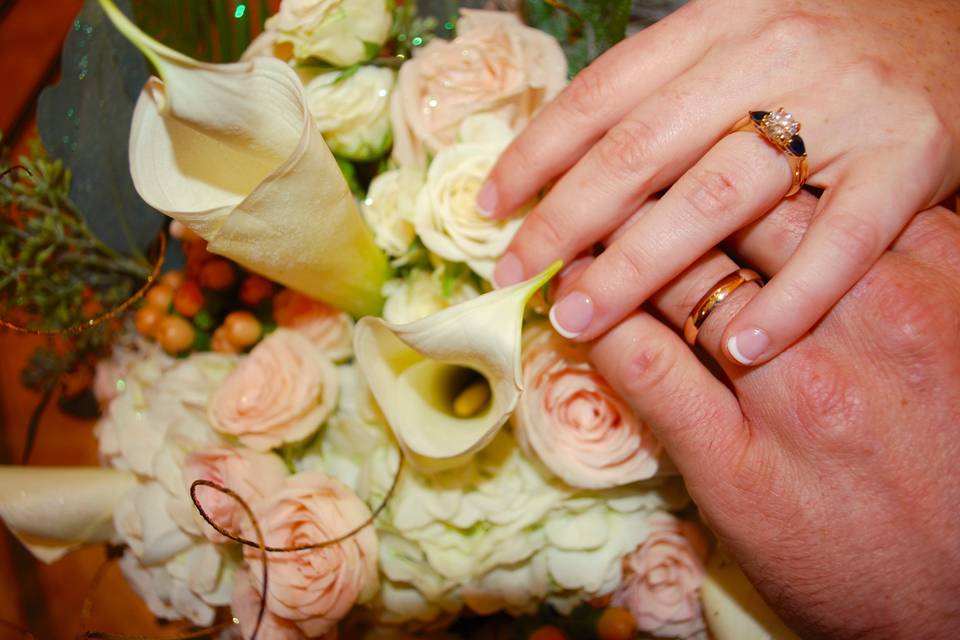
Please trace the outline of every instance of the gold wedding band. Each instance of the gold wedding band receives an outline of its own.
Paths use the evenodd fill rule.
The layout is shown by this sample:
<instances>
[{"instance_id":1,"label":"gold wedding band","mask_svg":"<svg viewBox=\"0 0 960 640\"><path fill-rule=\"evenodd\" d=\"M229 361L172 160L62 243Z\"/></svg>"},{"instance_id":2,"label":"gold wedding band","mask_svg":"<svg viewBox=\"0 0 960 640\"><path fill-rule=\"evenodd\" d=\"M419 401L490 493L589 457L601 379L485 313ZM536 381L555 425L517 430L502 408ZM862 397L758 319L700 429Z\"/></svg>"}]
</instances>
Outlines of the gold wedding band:
<instances>
[{"instance_id":1,"label":"gold wedding band","mask_svg":"<svg viewBox=\"0 0 960 640\"><path fill-rule=\"evenodd\" d=\"M689 315L683 327L683 336L688 345L692 347L696 344L700 328L713 311L720 305L735 291L741 286L749 282L757 282L763 287L763 282L760 275L750 269L738 269L722 279L704 295Z\"/></svg>"},{"instance_id":2,"label":"gold wedding band","mask_svg":"<svg viewBox=\"0 0 960 640\"><path fill-rule=\"evenodd\" d=\"M798 134L801 127L800 123L795 120L791 114L781 108L775 112L759 111L752 111L732 128L731 133L743 131L751 131L756 133L780 150L788 160L792 176L792 185L785 197L791 196L798 192L807 179L809 170L808 165L805 144L803 140Z\"/></svg>"}]
</instances>

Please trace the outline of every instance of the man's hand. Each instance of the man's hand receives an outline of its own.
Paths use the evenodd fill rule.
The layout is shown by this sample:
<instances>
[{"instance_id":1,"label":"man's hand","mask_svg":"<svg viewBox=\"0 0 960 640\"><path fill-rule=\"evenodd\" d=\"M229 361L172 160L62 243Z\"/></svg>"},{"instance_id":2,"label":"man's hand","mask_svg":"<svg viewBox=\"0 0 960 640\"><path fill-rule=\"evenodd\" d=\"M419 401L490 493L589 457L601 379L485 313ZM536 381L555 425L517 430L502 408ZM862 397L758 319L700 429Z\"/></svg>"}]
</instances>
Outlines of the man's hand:
<instances>
[{"instance_id":1,"label":"man's hand","mask_svg":"<svg viewBox=\"0 0 960 640\"><path fill-rule=\"evenodd\" d=\"M712 252L654 297L653 306L666 324L645 313L635 314L597 341L592 354L600 370L654 427L677 464L705 518L731 548L766 599L804 637L857 638L956 638L960 632L960 218L940 208L921 213L861 282L811 332L777 358L753 370L737 367L721 355L721 337L728 322L758 292L755 285L744 285L708 318L699 342L723 370L706 368L675 333L699 298L738 265L725 254ZM792 255L808 225L816 202L803 194L735 237L730 247L741 264L775 275ZM569 284L586 265L577 264L563 281Z\"/></svg>"}]
</instances>

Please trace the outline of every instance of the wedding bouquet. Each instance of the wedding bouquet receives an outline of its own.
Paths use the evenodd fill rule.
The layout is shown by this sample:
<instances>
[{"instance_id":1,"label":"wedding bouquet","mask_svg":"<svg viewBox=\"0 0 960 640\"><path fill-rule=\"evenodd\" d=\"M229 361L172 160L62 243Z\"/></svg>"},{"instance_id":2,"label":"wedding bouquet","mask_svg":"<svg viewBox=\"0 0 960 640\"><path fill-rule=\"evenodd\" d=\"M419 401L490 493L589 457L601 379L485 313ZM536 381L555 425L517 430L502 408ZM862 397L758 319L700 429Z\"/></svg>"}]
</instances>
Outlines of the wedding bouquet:
<instances>
[{"instance_id":1,"label":"wedding bouquet","mask_svg":"<svg viewBox=\"0 0 960 640\"><path fill-rule=\"evenodd\" d=\"M539 292L562 266L500 291L491 285L493 267L533 203L505 222L479 216L473 201L486 175L513 137L568 81L567 57L556 37L524 23L516 12L463 9L451 40L417 36L412 56L388 50L396 15L413 7L384 0L285 0L238 63L201 63L150 38L109 0L100 1L111 21L140 50L155 70L137 100L129 142L130 170L139 196L209 250L285 288L283 319L239 339L227 324L213 336L213 351L166 345L130 333L96 371L103 416L96 429L103 469L1 467L0 516L34 555L51 562L80 545L107 542L123 545L120 568L156 616L208 628L226 617L225 633L266 638L346 637L392 637L443 630L464 616L534 615L546 605L565 616L587 603L601 612L600 637L707 637L769 637L752 611L761 605L740 573L709 541L674 470L649 428L592 367L584 347L563 340L540 315ZM161 296L162 315L191 315ZM145 313L141 333L158 335Z\"/></svg>"}]
</instances>

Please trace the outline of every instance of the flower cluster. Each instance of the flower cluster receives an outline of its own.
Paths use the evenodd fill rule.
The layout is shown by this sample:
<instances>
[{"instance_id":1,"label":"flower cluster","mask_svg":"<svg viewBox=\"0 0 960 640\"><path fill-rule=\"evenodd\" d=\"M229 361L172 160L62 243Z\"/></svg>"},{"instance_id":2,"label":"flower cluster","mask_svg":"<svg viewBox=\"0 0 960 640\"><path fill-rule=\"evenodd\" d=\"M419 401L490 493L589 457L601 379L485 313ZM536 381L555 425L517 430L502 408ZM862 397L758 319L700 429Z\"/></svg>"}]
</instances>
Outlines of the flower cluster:
<instances>
[{"instance_id":1,"label":"flower cluster","mask_svg":"<svg viewBox=\"0 0 960 640\"><path fill-rule=\"evenodd\" d=\"M357 606L389 629L440 628L465 612L531 614L547 603L564 614L587 602L607 601L630 612L640 631L657 636L691 636L705 628L699 599L706 545L694 529L670 515L690 504L651 430L590 364L584 348L565 341L526 305L559 269L558 264L524 283L496 291L491 282L495 261L506 250L530 206L499 222L480 215L474 200L489 171L516 134L566 84L567 66L559 42L510 13L463 10L454 40L431 40L396 70L375 63L390 32L392 3L385 0L284 0L240 64L221 67L193 62L143 36L120 14L111 16L153 59L162 78L153 78L139 101L131 138L131 166L140 194L219 252L288 287L273 298L272 322L257 326L256 339L224 353L181 352L178 360L149 345L119 346L97 373L97 388L106 413L97 428L103 462L134 486L112 509L115 536L126 545L122 570L156 615L208 626L219 607L230 607L244 637L252 635L262 603L261 637L297 639L335 636L340 621ZM229 488L238 499L197 481ZM190 150L191 164L175 161Z\"/></svg>"}]
</instances>

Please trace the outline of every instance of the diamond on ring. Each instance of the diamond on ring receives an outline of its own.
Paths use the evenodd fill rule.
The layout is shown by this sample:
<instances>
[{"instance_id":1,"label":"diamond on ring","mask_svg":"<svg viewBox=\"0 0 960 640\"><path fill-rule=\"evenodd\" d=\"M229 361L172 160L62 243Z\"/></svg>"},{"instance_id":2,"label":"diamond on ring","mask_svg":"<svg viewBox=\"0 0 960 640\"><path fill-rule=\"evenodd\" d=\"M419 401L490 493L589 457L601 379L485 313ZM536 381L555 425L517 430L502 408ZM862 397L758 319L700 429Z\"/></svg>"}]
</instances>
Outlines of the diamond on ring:
<instances>
[{"instance_id":1,"label":"diamond on ring","mask_svg":"<svg viewBox=\"0 0 960 640\"><path fill-rule=\"evenodd\" d=\"M795 120L792 114L781 108L774 112L751 111L750 116L758 130L769 140L791 155L800 157L806 155L805 145L798 134L800 130L800 123Z\"/></svg>"}]
</instances>

